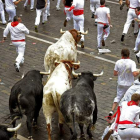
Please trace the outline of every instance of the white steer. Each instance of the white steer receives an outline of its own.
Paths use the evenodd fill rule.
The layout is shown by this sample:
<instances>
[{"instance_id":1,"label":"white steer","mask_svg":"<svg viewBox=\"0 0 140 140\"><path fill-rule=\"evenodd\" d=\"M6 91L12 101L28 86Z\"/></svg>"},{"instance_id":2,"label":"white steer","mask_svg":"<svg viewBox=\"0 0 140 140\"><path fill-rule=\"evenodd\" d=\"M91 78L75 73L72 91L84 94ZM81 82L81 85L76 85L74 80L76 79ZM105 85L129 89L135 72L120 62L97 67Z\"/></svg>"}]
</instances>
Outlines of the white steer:
<instances>
[{"instance_id":1,"label":"white steer","mask_svg":"<svg viewBox=\"0 0 140 140\"><path fill-rule=\"evenodd\" d=\"M60 110L59 104L61 96L64 92L72 87L71 80L71 71L72 67L73 67L80 64L80 61L78 64L76 63L68 62L69 61L62 63L62 62L56 67L50 76L45 86L44 85L43 94L43 112L45 116L47 125L48 136L48 140L51 140L51 123L52 115L56 109L57 113L58 112L59 117L59 121L60 131L62 135L63 119L64 121L62 114Z\"/></svg>"}]
</instances>

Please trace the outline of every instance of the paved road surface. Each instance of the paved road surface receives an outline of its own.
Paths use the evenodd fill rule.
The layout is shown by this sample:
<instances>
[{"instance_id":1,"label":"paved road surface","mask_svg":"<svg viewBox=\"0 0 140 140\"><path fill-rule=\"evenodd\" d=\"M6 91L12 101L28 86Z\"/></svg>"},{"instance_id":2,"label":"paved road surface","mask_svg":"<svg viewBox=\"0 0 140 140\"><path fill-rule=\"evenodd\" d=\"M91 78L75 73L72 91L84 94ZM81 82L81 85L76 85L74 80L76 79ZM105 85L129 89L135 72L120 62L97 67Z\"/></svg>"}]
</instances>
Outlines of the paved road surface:
<instances>
[{"instance_id":1,"label":"paved road surface","mask_svg":"<svg viewBox=\"0 0 140 140\"><path fill-rule=\"evenodd\" d=\"M95 129L93 132L94 140L99 140L107 123L105 120L105 116L107 116L111 108L114 98L116 94L117 78L113 76L113 71L115 62L120 58L120 52L123 47L129 48L131 52L131 58L136 61L135 55L132 51L133 47L134 49L135 38L133 34L133 29L134 28L130 27L129 32L125 39L125 43L121 44L120 40L127 13L125 6L121 12L119 9L118 0L109 0L106 4L111 10L111 16L113 28L111 29L111 33L108 39L107 39L105 48L111 49L111 53L99 55L97 49L97 40L96 42L97 34L97 29L94 25L94 21L91 17L91 13L89 7L89 0L85 1L85 30L89 29L89 34L85 36L85 46L84 50L78 47L78 58L81 62L81 65L79 71L91 71L94 73L99 73L104 66L104 75L96 80L95 85L95 92L97 97L98 111L98 118ZM21 68L19 73L16 72L14 66L13 66L16 55L15 46L9 46L10 39L9 36L7 40L4 44L0 44L0 118L0 122L4 123L4 118L8 113L9 115L8 102L11 88L15 83L21 79L22 74L34 69L44 71L43 63L43 59L46 51L49 46L54 43L59 39L61 35L59 31L61 27L64 30L73 29L73 21L69 22L66 28L63 27L63 23L65 19L65 15L63 13L63 6L61 2L61 10L56 12L56 0L51 2L51 15L45 25L39 24L39 33L34 33L34 24L36 12L35 11L31 12L28 7L26 11L23 9L23 5L24 1L19 4L17 8L17 15L22 16L23 22L29 29L30 33L27 37L26 41L27 41L25 56L25 64ZM38 122L38 130L33 130L33 134L34 140L47 140L46 123L43 114L41 110ZM70 136L70 133L67 127L68 126L64 126L65 130L65 135L61 139L59 136L59 131L57 123L57 113L54 113L52 124L53 124L52 137L53 140L68 140ZM22 128L18 131L19 135L19 139L26 140L28 136L28 132L26 126L26 116L22 121ZM3 29L6 27L0 24L0 40L2 40ZM110 41L114 40L115 38L115 43L111 44ZM44 75L43 81L46 82L46 78ZM78 134L80 134L79 129L77 126ZM77 81L73 80L73 84ZM6 13L6 20L8 17Z\"/></svg>"}]
</instances>

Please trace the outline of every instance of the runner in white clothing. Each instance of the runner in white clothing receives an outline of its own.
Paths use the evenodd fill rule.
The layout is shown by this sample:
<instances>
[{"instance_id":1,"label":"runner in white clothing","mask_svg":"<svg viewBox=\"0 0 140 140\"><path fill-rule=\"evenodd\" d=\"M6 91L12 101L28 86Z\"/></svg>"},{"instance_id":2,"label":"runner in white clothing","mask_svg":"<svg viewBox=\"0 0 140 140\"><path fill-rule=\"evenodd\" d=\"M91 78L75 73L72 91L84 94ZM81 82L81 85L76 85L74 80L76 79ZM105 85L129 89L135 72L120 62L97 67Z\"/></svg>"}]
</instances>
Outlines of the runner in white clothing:
<instances>
[{"instance_id":1,"label":"runner in white clothing","mask_svg":"<svg viewBox=\"0 0 140 140\"><path fill-rule=\"evenodd\" d=\"M90 9L92 13L91 19L92 18L94 18L95 12L98 7L100 7L100 0L90 0ZM95 20L95 25L97 25L97 17Z\"/></svg>"},{"instance_id":2,"label":"runner in white clothing","mask_svg":"<svg viewBox=\"0 0 140 140\"><path fill-rule=\"evenodd\" d=\"M1 19L4 26L6 23L7 23L5 19L5 15L4 8L2 0L0 0L0 11Z\"/></svg>"},{"instance_id":3,"label":"runner in white clothing","mask_svg":"<svg viewBox=\"0 0 140 140\"><path fill-rule=\"evenodd\" d=\"M69 11L68 11L72 4L73 0L63 0L63 3L65 7L64 12L66 14L66 18L64 22L64 28L65 26L66 28L67 22L71 20L73 16L73 10Z\"/></svg>"},{"instance_id":4,"label":"runner in white clothing","mask_svg":"<svg viewBox=\"0 0 140 140\"><path fill-rule=\"evenodd\" d=\"M98 44L97 48L100 49L101 49L101 40L102 42L102 46L105 46L105 41L109 35L110 33L110 27L112 27L111 23L110 14L110 9L106 7L105 6L105 0L101 0L100 2L101 6L96 10L95 15L95 19L96 17L98 22L97 29L97 40ZM105 33L104 36L103 35L103 31ZM102 40L102 35L103 37L103 38Z\"/></svg>"},{"instance_id":5,"label":"runner in white clothing","mask_svg":"<svg viewBox=\"0 0 140 140\"><path fill-rule=\"evenodd\" d=\"M23 64L24 63L24 59L25 45L26 44L25 39L25 34L29 34L29 30L26 28L24 24L20 23L21 22L21 18L16 16L15 15L13 22L8 23L6 28L5 29L3 33L3 38L2 42L4 42L6 39L9 32L10 32L11 36L11 40L13 45L16 47L16 52L17 50L18 55L15 61L16 61L14 65L16 69L17 72L19 72L20 64Z\"/></svg>"},{"instance_id":6,"label":"runner in white clothing","mask_svg":"<svg viewBox=\"0 0 140 140\"><path fill-rule=\"evenodd\" d=\"M38 32L38 27L40 23L40 18L42 13L42 24L45 24L47 20L47 0L37 0L36 9L36 13L35 26L35 32Z\"/></svg>"},{"instance_id":7,"label":"runner in white clothing","mask_svg":"<svg viewBox=\"0 0 140 140\"><path fill-rule=\"evenodd\" d=\"M136 7L138 7L140 3L140 0L127 0L127 5L129 5L129 9L127 15L127 20L124 26L123 33L121 39L122 43L124 40L124 38L127 33L132 21L135 19L133 18L137 18L137 16L135 12ZM138 22L135 22L134 31L134 35L137 35L138 33Z\"/></svg>"},{"instance_id":8,"label":"runner in white clothing","mask_svg":"<svg viewBox=\"0 0 140 140\"><path fill-rule=\"evenodd\" d=\"M138 47L140 43L140 38L139 40L140 36L140 30L139 28L139 32L135 42L134 52L137 53L139 49L138 48ZM140 7L136 7L135 12L137 16L138 17L134 19L136 23L137 21L139 24L140 21ZM139 55L135 55L139 57L140 57ZM138 62L139 64L139 59ZM139 25L139 26L140 26L140 25Z\"/></svg>"},{"instance_id":9,"label":"runner in white clothing","mask_svg":"<svg viewBox=\"0 0 140 140\"><path fill-rule=\"evenodd\" d=\"M30 0L30 11L34 11L34 0ZM25 0L24 7L25 11L27 8L27 7L29 0Z\"/></svg>"},{"instance_id":10,"label":"runner in white clothing","mask_svg":"<svg viewBox=\"0 0 140 140\"><path fill-rule=\"evenodd\" d=\"M13 20L14 16L16 16L16 12L15 5L17 5L21 0L16 1L18 0L5 0L5 7L7 14L8 12L9 18L8 22L14 21Z\"/></svg>"},{"instance_id":11,"label":"runner in white clothing","mask_svg":"<svg viewBox=\"0 0 140 140\"><path fill-rule=\"evenodd\" d=\"M68 11L74 10L73 11L73 15L74 29L75 29L81 32L84 32L84 0L73 0L72 6L70 7ZM84 35L80 35L82 36L81 39L81 48L84 48Z\"/></svg>"},{"instance_id":12,"label":"runner in white clothing","mask_svg":"<svg viewBox=\"0 0 140 140\"><path fill-rule=\"evenodd\" d=\"M122 49L121 53L122 57L122 59L118 60L115 65L114 72L114 76L118 76L118 81L117 92L117 96L114 100L113 106L112 107L112 111L110 111L109 116L112 116L115 109L118 104L128 89L134 82L134 77L138 76L140 74L140 70L137 71L135 62L133 60L129 59L130 52L127 48L123 48L125 49ZM109 119L111 118L109 117L108 117Z\"/></svg>"},{"instance_id":13,"label":"runner in white clothing","mask_svg":"<svg viewBox=\"0 0 140 140\"><path fill-rule=\"evenodd\" d=\"M123 102L121 107L121 111L120 115L118 114L117 120L119 120L115 123L118 123L118 134L120 135L121 139L122 140L131 140L131 138L135 138L140 139L140 128L135 127L138 125L139 125L139 121L140 107L138 106L140 101L140 95L136 93L132 95L131 99L132 100L128 102L126 101Z\"/></svg>"}]
</instances>

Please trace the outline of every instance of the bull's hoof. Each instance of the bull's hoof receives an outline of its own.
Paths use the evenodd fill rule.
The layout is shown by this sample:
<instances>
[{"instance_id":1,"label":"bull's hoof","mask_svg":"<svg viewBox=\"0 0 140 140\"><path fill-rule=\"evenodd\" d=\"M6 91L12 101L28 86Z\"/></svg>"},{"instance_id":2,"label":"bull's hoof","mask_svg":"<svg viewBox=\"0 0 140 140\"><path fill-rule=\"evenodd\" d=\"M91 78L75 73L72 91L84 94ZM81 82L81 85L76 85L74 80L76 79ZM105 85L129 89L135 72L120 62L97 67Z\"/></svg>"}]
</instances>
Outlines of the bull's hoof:
<instances>
[{"instance_id":1,"label":"bull's hoof","mask_svg":"<svg viewBox=\"0 0 140 140\"><path fill-rule=\"evenodd\" d=\"M80 138L80 140L86 140L86 138L84 134L82 134Z\"/></svg>"},{"instance_id":2,"label":"bull's hoof","mask_svg":"<svg viewBox=\"0 0 140 140\"><path fill-rule=\"evenodd\" d=\"M94 138L92 137L90 138L88 139L90 140L94 140Z\"/></svg>"},{"instance_id":3,"label":"bull's hoof","mask_svg":"<svg viewBox=\"0 0 140 140\"><path fill-rule=\"evenodd\" d=\"M28 140L33 140L33 138L34 137L30 136L29 135Z\"/></svg>"},{"instance_id":4,"label":"bull's hoof","mask_svg":"<svg viewBox=\"0 0 140 140\"><path fill-rule=\"evenodd\" d=\"M68 140L77 140L77 136L73 135L74 136L70 136L72 137Z\"/></svg>"},{"instance_id":5,"label":"bull's hoof","mask_svg":"<svg viewBox=\"0 0 140 140\"><path fill-rule=\"evenodd\" d=\"M17 139L17 133L16 131L13 137L15 138L13 139Z\"/></svg>"},{"instance_id":6,"label":"bull's hoof","mask_svg":"<svg viewBox=\"0 0 140 140\"><path fill-rule=\"evenodd\" d=\"M60 136L63 136L65 134L63 130L60 131Z\"/></svg>"}]
</instances>

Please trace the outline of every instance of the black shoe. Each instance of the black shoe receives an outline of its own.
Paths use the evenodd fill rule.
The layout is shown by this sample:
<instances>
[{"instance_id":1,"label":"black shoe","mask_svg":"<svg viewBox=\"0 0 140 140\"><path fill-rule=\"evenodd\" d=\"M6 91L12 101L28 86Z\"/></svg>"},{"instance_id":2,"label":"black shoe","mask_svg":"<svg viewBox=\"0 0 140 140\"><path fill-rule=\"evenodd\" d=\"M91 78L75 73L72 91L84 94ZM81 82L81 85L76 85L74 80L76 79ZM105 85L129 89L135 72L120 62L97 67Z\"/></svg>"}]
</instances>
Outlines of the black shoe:
<instances>
[{"instance_id":1,"label":"black shoe","mask_svg":"<svg viewBox=\"0 0 140 140\"><path fill-rule=\"evenodd\" d=\"M136 54L136 58L138 62L139 63L140 63L139 60L139 58Z\"/></svg>"},{"instance_id":2,"label":"black shoe","mask_svg":"<svg viewBox=\"0 0 140 140\"><path fill-rule=\"evenodd\" d=\"M19 69L17 65L16 66L16 62L14 65L17 72L19 72Z\"/></svg>"},{"instance_id":3,"label":"black shoe","mask_svg":"<svg viewBox=\"0 0 140 140\"><path fill-rule=\"evenodd\" d=\"M121 38L122 43L124 40L125 34L123 34Z\"/></svg>"},{"instance_id":4,"label":"black shoe","mask_svg":"<svg viewBox=\"0 0 140 140\"><path fill-rule=\"evenodd\" d=\"M132 27L134 27L135 21L133 19L132 23Z\"/></svg>"},{"instance_id":5,"label":"black shoe","mask_svg":"<svg viewBox=\"0 0 140 140\"><path fill-rule=\"evenodd\" d=\"M113 114L113 111L110 111L108 117L108 118L110 121Z\"/></svg>"},{"instance_id":6,"label":"black shoe","mask_svg":"<svg viewBox=\"0 0 140 140\"><path fill-rule=\"evenodd\" d=\"M34 8L33 8L31 9L30 10L30 11L34 11Z\"/></svg>"},{"instance_id":7,"label":"black shoe","mask_svg":"<svg viewBox=\"0 0 140 140\"><path fill-rule=\"evenodd\" d=\"M94 18L94 13L93 11L91 18Z\"/></svg>"},{"instance_id":8,"label":"black shoe","mask_svg":"<svg viewBox=\"0 0 140 140\"><path fill-rule=\"evenodd\" d=\"M106 41L102 40L102 46L105 46L105 42Z\"/></svg>"},{"instance_id":9,"label":"black shoe","mask_svg":"<svg viewBox=\"0 0 140 140\"><path fill-rule=\"evenodd\" d=\"M38 32L38 29L36 25L35 28L35 32Z\"/></svg>"},{"instance_id":10,"label":"black shoe","mask_svg":"<svg viewBox=\"0 0 140 140\"><path fill-rule=\"evenodd\" d=\"M125 4L124 2L120 7L120 10L122 10Z\"/></svg>"},{"instance_id":11,"label":"black shoe","mask_svg":"<svg viewBox=\"0 0 140 140\"><path fill-rule=\"evenodd\" d=\"M81 48L84 48L84 41L81 41Z\"/></svg>"},{"instance_id":12,"label":"black shoe","mask_svg":"<svg viewBox=\"0 0 140 140\"><path fill-rule=\"evenodd\" d=\"M134 33L135 38L137 38L138 32L136 33Z\"/></svg>"},{"instance_id":13,"label":"black shoe","mask_svg":"<svg viewBox=\"0 0 140 140\"><path fill-rule=\"evenodd\" d=\"M67 24L67 20L65 20L64 22L64 26L65 28Z\"/></svg>"}]
</instances>

